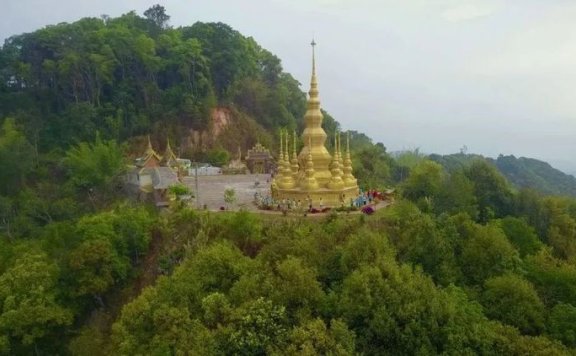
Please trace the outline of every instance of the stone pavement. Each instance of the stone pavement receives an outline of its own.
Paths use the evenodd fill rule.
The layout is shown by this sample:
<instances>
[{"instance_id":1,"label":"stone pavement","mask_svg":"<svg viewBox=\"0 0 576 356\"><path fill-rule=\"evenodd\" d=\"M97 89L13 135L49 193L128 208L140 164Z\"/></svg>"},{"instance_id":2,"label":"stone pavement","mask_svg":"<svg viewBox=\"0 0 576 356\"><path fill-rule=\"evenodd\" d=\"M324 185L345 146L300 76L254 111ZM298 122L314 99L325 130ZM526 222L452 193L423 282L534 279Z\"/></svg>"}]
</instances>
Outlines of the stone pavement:
<instances>
[{"instance_id":1,"label":"stone pavement","mask_svg":"<svg viewBox=\"0 0 576 356\"><path fill-rule=\"evenodd\" d=\"M271 179L269 174L250 174L246 175L226 175L198 176L198 186L199 194L196 193L195 184L195 176L184 177L183 181L197 197L192 204L202 207L206 205L208 210L218 210L225 205L224 200L224 191L228 188L233 188L236 192L237 201L231 208L235 210L239 207L244 207L249 210L258 210L253 203L254 199L254 194L257 192L263 196L270 195L270 181Z\"/></svg>"}]
</instances>

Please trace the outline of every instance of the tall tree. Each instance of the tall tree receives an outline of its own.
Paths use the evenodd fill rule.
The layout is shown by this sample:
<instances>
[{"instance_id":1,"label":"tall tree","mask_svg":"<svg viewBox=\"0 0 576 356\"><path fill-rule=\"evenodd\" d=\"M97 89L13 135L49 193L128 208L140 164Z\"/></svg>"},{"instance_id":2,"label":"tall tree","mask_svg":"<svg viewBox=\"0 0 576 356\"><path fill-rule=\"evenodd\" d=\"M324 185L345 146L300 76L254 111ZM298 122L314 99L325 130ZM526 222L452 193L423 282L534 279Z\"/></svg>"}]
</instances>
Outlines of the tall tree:
<instances>
[{"instance_id":1,"label":"tall tree","mask_svg":"<svg viewBox=\"0 0 576 356\"><path fill-rule=\"evenodd\" d=\"M148 9L144 12L144 16L155 24L158 28L163 29L167 28L170 17L171 16L167 15L164 7L158 4L156 4Z\"/></svg>"},{"instance_id":2,"label":"tall tree","mask_svg":"<svg viewBox=\"0 0 576 356\"><path fill-rule=\"evenodd\" d=\"M71 182L79 189L88 194L91 200L106 198L106 196L102 197L94 196L97 194L106 194L109 192L114 191L117 186L120 175L125 169L122 152L118 144L114 141L103 141L98 135L94 143L83 142L72 148L66 153L66 164L69 169Z\"/></svg>"},{"instance_id":3,"label":"tall tree","mask_svg":"<svg viewBox=\"0 0 576 356\"><path fill-rule=\"evenodd\" d=\"M479 221L484 223L494 217L503 217L510 213L512 209L512 193L505 178L501 175L493 165L483 160L475 160L465 171L466 176L472 181L476 197L479 207Z\"/></svg>"},{"instance_id":4,"label":"tall tree","mask_svg":"<svg viewBox=\"0 0 576 356\"><path fill-rule=\"evenodd\" d=\"M16 193L23 185L27 176L32 170L34 166L34 152L32 147L23 134L17 127L13 119L8 118L4 120L0 129L0 168L0 195L10 195Z\"/></svg>"}]
</instances>

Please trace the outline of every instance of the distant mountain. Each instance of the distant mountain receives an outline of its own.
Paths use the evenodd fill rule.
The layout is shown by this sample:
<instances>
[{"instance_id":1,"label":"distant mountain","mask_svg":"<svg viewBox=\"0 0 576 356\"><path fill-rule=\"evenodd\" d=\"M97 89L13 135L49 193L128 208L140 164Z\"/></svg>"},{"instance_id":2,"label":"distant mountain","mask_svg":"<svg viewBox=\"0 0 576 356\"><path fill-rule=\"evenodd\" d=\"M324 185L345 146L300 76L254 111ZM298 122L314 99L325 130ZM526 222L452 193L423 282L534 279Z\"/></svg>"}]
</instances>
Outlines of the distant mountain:
<instances>
[{"instance_id":1,"label":"distant mountain","mask_svg":"<svg viewBox=\"0 0 576 356\"><path fill-rule=\"evenodd\" d=\"M517 158L513 156L504 156L500 155L494 162L498 168L507 178L511 182L518 187L524 188L526 187L538 190L545 194L556 195L565 195L576 196L576 177L566 174L554 168L549 164L539 160L523 157Z\"/></svg>"},{"instance_id":2,"label":"distant mountain","mask_svg":"<svg viewBox=\"0 0 576 356\"><path fill-rule=\"evenodd\" d=\"M430 159L439 163L445 167L448 171L453 171L467 166L473 161L477 159L483 159L488 161L495 165L498 169L508 180L511 183L518 188L529 188L534 189L548 195L559 195L576 196L576 178L559 170L552 167L549 163L535 159L522 157L518 158L512 155L507 156L501 155L496 159L487 158L480 155L466 154L458 153L460 154L442 155L433 154L429 156Z\"/></svg>"}]
</instances>

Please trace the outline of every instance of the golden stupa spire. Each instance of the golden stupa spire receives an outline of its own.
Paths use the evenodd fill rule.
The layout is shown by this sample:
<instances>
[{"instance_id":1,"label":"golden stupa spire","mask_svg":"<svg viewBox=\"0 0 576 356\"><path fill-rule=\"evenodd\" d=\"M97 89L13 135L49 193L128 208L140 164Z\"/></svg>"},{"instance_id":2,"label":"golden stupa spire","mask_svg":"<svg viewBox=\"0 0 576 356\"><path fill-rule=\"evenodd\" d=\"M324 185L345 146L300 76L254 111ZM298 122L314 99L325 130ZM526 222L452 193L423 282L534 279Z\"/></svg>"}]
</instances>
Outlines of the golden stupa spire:
<instances>
[{"instance_id":1,"label":"golden stupa spire","mask_svg":"<svg viewBox=\"0 0 576 356\"><path fill-rule=\"evenodd\" d=\"M341 150L341 134L342 133L338 132L338 137L337 154L337 159L340 166L341 168L343 165L343 158Z\"/></svg>"},{"instance_id":2,"label":"golden stupa spire","mask_svg":"<svg viewBox=\"0 0 576 356\"><path fill-rule=\"evenodd\" d=\"M301 186L304 190L308 191L317 190L319 186L318 182L315 177L314 163L311 151L309 149L307 157L305 175L302 182ZM311 147L311 139L309 136L309 141L308 143Z\"/></svg>"},{"instance_id":3,"label":"golden stupa spire","mask_svg":"<svg viewBox=\"0 0 576 356\"><path fill-rule=\"evenodd\" d=\"M283 137L284 130L281 130L281 137L280 135L281 144L282 146L282 141L285 140L285 146L283 152L283 156L281 156L281 162L280 164L282 172L281 176L278 183L278 186L283 189L291 189L295 187L296 183L293 176L288 157L289 148L288 143L288 132L285 133L286 137Z\"/></svg>"},{"instance_id":4,"label":"golden stupa spire","mask_svg":"<svg viewBox=\"0 0 576 356\"><path fill-rule=\"evenodd\" d=\"M333 146L334 144L333 151L333 158L330 164L330 169L332 170L333 167L336 162L337 156L336 157L337 151L337 140L336 142L337 136L337 132L338 131L334 130L334 137Z\"/></svg>"},{"instance_id":5,"label":"golden stupa spire","mask_svg":"<svg viewBox=\"0 0 576 356\"><path fill-rule=\"evenodd\" d=\"M331 178L330 165L333 159L325 146L327 136L322 127L323 115L320 109L320 103L315 61L315 50L316 42L313 40L311 44L312 48L312 71L309 94L306 113L304 117L305 127L302 138L305 145L299 156L299 162L301 167L307 166L308 153L311 153L315 171L315 176L321 186L325 186Z\"/></svg>"},{"instance_id":6,"label":"golden stupa spire","mask_svg":"<svg viewBox=\"0 0 576 356\"><path fill-rule=\"evenodd\" d=\"M311 81L309 95L309 104L313 104L312 108L319 110L320 106L319 96L318 83L316 72L315 57L315 49L316 43L313 39L311 43L312 49L312 68ZM309 109L310 107L312 105L309 105Z\"/></svg>"},{"instance_id":7,"label":"golden stupa spire","mask_svg":"<svg viewBox=\"0 0 576 356\"><path fill-rule=\"evenodd\" d=\"M283 132L284 131L280 130L280 148L278 161L278 165L277 172L278 170L277 179L277 183L280 188L282 185L283 178L285 174L285 169L283 149Z\"/></svg>"},{"instance_id":8,"label":"golden stupa spire","mask_svg":"<svg viewBox=\"0 0 576 356\"><path fill-rule=\"evenodd\" d=\"M296 148L297 144L296 137L296 131L294 131L293 136L293 149L291 163L291 167L293 178L296 179L298 178L299 168L298 160L297 155Z\"/></svg>"},{"instance_id":9,"label":"golden stupa spire","mask_svg":"<svg viewBox=\"0 0 576 356\"><path fill-rule=\"evenodd\" d=\"M312 49L312 75L311 82L317 84L316 74L315 59L315 49L316 43L314 39L313 39L311 43Z\"/></svg>"},{"instance_id":10,"label":"golden stupa spire","mask_svg":"<svg viewBox=\"0 0 576 356\"><path fill-rule=\"evenodd\" d=\"M341 177L343 177L343 172L342 167L343 169L343 163L341 151L341 136L339 131L338 134L338 139L337 158L339 173L337 174Z\"/></svg>"},{"instance_id":11,"label":"golden stupa spire","mask_svg":"<svg viewBox=\"0 0 576 356\"><path fill-rule=\"evenodd\" d=\"M288 146L288 142L285 136L286 135L287 137L287 132L285 132L282 128L281 130L281 141L284 141L284 147L283 154L281 158L282 161L285 168L286 173L288 173L289 163L287 159L288 152L289 148Z\"/></svg>"},{"instance_id":12,"label":"golden stupa spire","mask_svg":"<svg viewBox=\"0 0 576 356\"><path fill-rule=\"evenodd\" d=\"M343 174L343 179L346 187L349 187L357 185L357 180L352 174L352 165L350 153L350 148L349 144L350 138L350 134L348 131L347 139L347 143L346 156L344 160L343 170L344 176Z\"/></svg>"},{"instance_id":13,"label":"golden stupa spire","mask_svg":"<svg viewBox=\"0 0 576 356\"><path fill-rule=\"evenodd\" d=\"M311 44L312 48L312 70L304 120L304 128L301 138L303 146L296 156L297 144L296 131L291 141L288 131L282 130L280 134L280 152L278 162L278 177L272 181L271 190L273 199L291 199L299 201L309 201L314 200L322 202L328 206L341 206L346 196L354 197L358 195L357 181L352 174L352 162L350 158L349 141L347 146L346 159L343 154L341 143L341 136L338 131L334 132L334 139L333 152L329 152L326 146L327 135L322 126L323 116L320 106L315 51L316 42L313 40Z\"/></svg>"},{"instance_id":14,"label":"golden stupa spire","mask_svg":"<svg viewBox=\"0 0 576 356\"><path fill-rule=\"evenodd\" d=\"M340 169L340 165L338 157L338 135L335 129L334 136L334 158L332 163L331 172L331 178L328 184L328 188L333 190L342 189L344 186L344 182L342 179L342 173Z\"/></svg>"}]
</instances>

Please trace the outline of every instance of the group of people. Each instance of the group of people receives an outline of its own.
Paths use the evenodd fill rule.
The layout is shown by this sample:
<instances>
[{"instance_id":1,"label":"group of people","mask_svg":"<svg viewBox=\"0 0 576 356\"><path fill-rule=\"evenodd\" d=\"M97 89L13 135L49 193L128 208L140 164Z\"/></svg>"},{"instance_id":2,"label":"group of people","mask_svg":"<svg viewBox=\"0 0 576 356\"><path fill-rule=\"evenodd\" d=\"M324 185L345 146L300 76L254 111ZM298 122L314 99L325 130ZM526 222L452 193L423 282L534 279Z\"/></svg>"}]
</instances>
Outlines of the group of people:
<instances>
[{"instance_id":1,"label":"group of people","mask_svg":"<svg viewBox=\"0 0 576 356\"><path fill-rule=\"evenodd\" d=\"M373 189L369 189L365 191L364 192L361 188L360 191L358 195L354 200L354 198L350 198L350 206L353 207L359 208L366 205L371 204L377 199L381 199L382 198L382 194L378 191Z\"/></svg>"},{"instance_id":2,"label":"group of people","mask_svg":"<svg viewBox=\"0 0 576 356\"><path fill-rule=\"evenodd\" d=\"M323 212L327 209L324 205L322 197L314 204L312 199L309 194L304 200L288 199L289 198L280 199L273 199L270 194L263 195L257 191L254 195L254 203L260 208L268 210L291 211ZM379 191L372 189L364 191L362 189L356 197L350 197L348 201L347 200L345 194L340 195L340 203L342 208L345 208L348 202L351 209L352 208L361 208L371 204L377 199L381 199L382 195Z\"/></svg>"}]
</instances>

